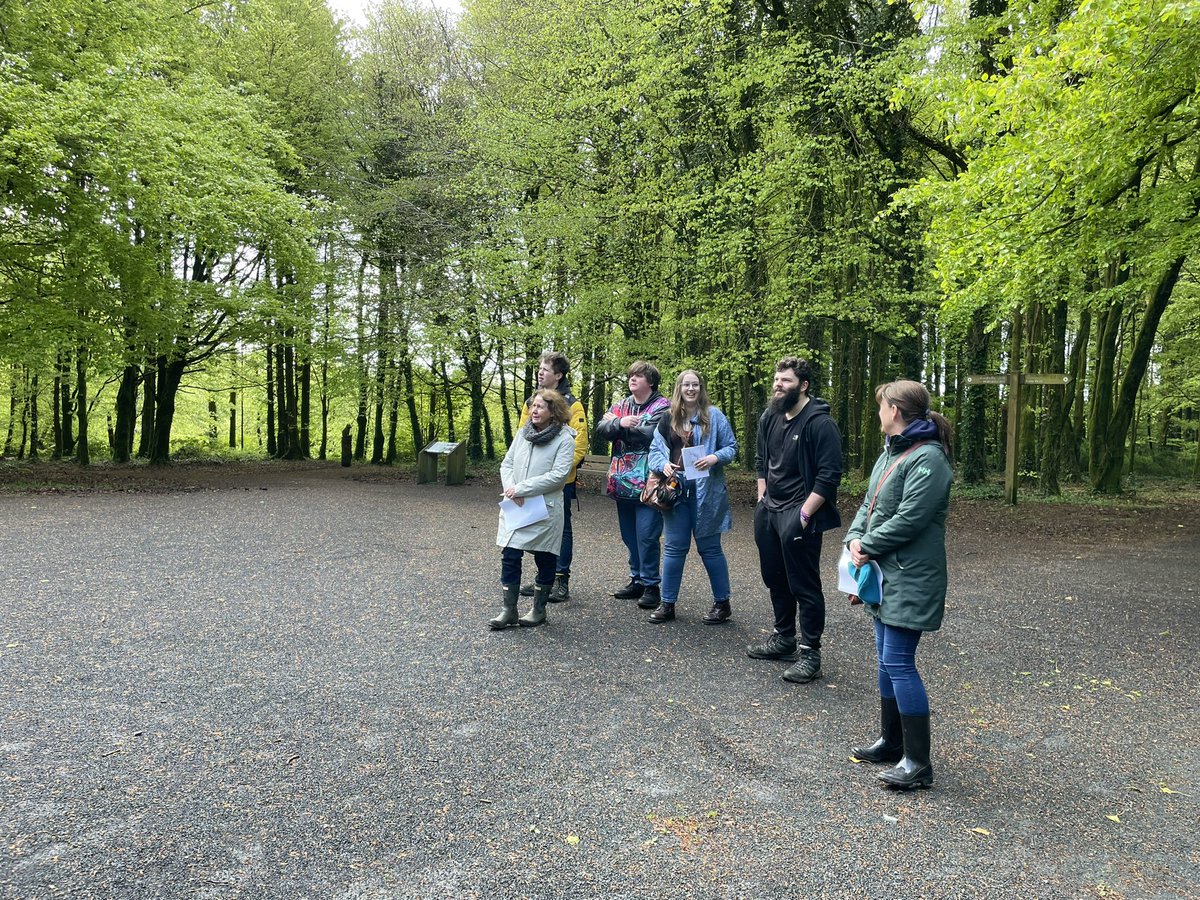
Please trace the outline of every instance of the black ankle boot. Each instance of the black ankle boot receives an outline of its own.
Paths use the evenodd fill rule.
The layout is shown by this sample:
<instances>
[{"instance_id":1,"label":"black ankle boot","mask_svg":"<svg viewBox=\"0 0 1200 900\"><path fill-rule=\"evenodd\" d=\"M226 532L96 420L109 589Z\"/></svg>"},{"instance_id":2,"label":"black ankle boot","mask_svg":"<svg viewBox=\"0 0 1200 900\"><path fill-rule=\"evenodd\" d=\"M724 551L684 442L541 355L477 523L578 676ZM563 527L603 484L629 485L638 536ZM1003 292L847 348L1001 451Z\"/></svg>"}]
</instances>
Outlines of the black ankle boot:
<instances>
[{"instance_id":1,"label":"black ankle boot","mask_svg":"<svg viewBox=\"0 0 1200 900\"><path fill-rule=\"evenodd\" d=\"M900 715L895 697L880 697L880 737L871 745L851 748L851 756L858 761L868 763L895 765L903 756L903 737Z\"/></svg>"},{"instance_id":2,"label":"black ankle boot","mask_svg":"<svg viewBox=\"0 0 1200 900\"><path fill-rule=\"evenodd\" d=\"M653 585L651 586L646 586L642 595L638 602L639 608L646 609L655 609L660 605L661 601L660 585Z\"/></svg>"},{"instance_id":3,"label":"black ankle boot","mask_svg":"<svg viewBox=\"0 0 1200 900\"><path fill-rule=\"evenodd\" d=\"M878 778L891 787L900 789L925 788L931 787L933 782L933 770L930 759L930 718L927 714L922 716L907 716L901 715L904 755L896 766L879 774Z\"/></svg>"},{"instance_id":4,"label":"black ankle boot","mask_svg":"<svg viewBox=\"0 0 1200 900\"><path fill-rule=\"evenodd\" d=\"M639 599L643 594L645 589L643 585L631 578L627 584L613 592L613 597L617 599Z\"/></svg>"},{"instance_id":5,"label":"black ankle boot","mask_svg":"<svg viewBox=\"0 0 1200 900\"><path fill-rule=\"evenodd\" d=\"M494 618L489 621L489 627L495 630L501 630L516 625L518 621L517 608L519 585L503 585L502 611Z\"/></svg>"},{"instance_id":6,"label":"black ankle boot","mask_svg":"<svg viewBox=\"0 0 1200 900\"><path fill-rule=\"evenodd\" d=\"M517 621L521 627L539 626L545 623L546 619L545 611L550 591L550 585L536 584L531 611Z\"/></svg>"},{"instance_id":7,"label":"black ankle boot","mask_svg":"<svg viewBox=\"0 0 1200 900\"><path fill-rule=\"evenodd\" d=\"M550 603L557 603L566 602L570 600L569 589L569 574L557 574L550 592L548 599Z\"/></svg>"}]
</instances>

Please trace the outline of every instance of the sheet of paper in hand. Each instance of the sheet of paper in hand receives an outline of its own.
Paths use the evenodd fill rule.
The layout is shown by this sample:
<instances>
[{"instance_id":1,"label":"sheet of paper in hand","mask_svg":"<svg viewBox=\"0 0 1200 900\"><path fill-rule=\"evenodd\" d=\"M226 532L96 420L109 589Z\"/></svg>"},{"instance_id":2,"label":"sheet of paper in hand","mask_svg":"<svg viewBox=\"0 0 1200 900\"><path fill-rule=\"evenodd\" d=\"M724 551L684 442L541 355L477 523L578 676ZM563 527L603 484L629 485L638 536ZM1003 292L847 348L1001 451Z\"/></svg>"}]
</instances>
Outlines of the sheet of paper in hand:
<instances>
[{"instance_id":1,"label":"sheet of paper in hand","mask_svg":"<svg viewBox=\"0 0 1200 900\"><path fill-rule=\"evenodd\" d=\"M543 495L534 495L524 498L523 505L518 506L514 501L507 498L502 499L499 504L505 523L506 528L511 531L548 519L549 515Z\"/></svg>"},{"instance_id":2,"label":"sheet of paper in hand","mask_svg":"<svg viewBox=\"0 0 1200 900\"><path fill-rule=\"evenodd\" d=\"M710 470L706 469L702 470L696 468L696 462L700 459L708 455L704 447L684 447L682 450L682 457L684 465L684 473L687 478L692 480L706 478L710 476Z\"/></svg>"}]
</instances>

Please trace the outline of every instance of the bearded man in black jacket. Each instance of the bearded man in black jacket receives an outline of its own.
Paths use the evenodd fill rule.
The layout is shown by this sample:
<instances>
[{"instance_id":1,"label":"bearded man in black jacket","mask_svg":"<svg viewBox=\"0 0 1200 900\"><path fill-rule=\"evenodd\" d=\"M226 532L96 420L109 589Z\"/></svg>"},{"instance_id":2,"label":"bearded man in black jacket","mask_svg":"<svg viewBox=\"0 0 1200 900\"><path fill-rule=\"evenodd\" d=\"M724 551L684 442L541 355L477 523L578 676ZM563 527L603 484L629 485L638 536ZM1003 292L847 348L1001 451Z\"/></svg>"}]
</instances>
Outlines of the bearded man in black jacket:
<instances>
[{"instance_id":1,"label":"bearded man in black jacket","mask_svg":"<svg viewBox=\"0 0 1200 900\"><path fill-rule=\"evenodd\" d=\"M755 536L762 578L770 593L775 618L773 634L765 643L746 648L751 658L785 660L795 663L781 675L788 682L807 683L821 677L821 638L825 624L825 604L820 575L822 532L841 526L835 498L842 474L842 438L825 402L809 395L814 375L807 361L787 356L776 365L772 400L758 422L756 454L758 501L755 513Z\"/></svg>"}]
</instances>

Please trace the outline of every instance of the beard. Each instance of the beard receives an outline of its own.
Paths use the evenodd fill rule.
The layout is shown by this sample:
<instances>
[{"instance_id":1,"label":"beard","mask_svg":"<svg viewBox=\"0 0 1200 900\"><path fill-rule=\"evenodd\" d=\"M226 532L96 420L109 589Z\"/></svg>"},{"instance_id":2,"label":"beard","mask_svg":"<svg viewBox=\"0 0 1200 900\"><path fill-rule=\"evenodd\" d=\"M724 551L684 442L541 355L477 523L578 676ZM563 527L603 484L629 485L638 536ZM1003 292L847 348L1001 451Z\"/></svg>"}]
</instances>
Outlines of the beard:
<instances>
[{"instance_id":1,"label":"beard","mask_svg":"<svg viewBox=\"0 0 1200 900\"><path fill-rule=\"evenodd\" d=\"M769 407L772 412L779 414L784 414L799 402L801 395L801 388L798 386L781 395L775 396L770 402Z\"/></svg>"}]
</instances>

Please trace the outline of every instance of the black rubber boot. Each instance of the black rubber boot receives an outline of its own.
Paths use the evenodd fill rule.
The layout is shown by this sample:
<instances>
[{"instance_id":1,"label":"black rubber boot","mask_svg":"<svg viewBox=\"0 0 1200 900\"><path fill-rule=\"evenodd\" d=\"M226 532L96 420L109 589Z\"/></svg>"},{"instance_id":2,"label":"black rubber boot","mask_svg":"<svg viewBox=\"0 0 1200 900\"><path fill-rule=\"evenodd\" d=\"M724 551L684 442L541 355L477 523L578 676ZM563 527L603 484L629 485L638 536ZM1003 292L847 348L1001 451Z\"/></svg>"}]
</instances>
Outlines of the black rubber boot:
<instances>
[{"instance_id":1,"label":"black rubber boot","mask_svg":"<svg viewBox=\"0 0 1200 900\"><path fill-rule=\"evenodd\" d=\"M537 584L535 588L532 607L529 612L518 620L520 626L525 627L540 626L546 622L546 616L545 611L550 591L550 586Z\"/></svg>"},{"instance_id":2,"label":"black rubber boot","mask_svg":"<svg viewBox=\"0 0 1200 900\"><path fill-rule=\"evenodd\" d=\"M517 614L518 593L519 587L515 585L503 585L502 611L499 615L489 621L489 627L495 630L501 630L516 625L518 621Z\"/></svg>"},{"instance_id":3,"label":"black rubber boot","mask_svg":"<svg viewBox=\"0 0 1200 900\"><path fill-rule=\"evenodd\" d=\"M851 748L851 756L859 762L893 765L899 762L903 755L903 736L900 715L896 699L880 697L880 737L871 745Z\"/></svg>"},{"instance_id":4,"label":"black rubber boot","mask_svg":"<svg viewBox=\"0 0 1200 900\"><path fill-rule=\"evenodd\" d=\"M529 597L533 596L535 587L534 583L530 582L521 586L520 591L520 596L525 597Z\"/></svg>"},{"instance_id":5,"label":"black rubber boot","mask_svg":"<svg viewBox=\"0 0 1200 900\"><path fill-rule=\"evenodd\" d=\"M898 789L927 788L931 787L933 782L933 770L930 759L930 719L928 714L921 716L901 716L904 755L895 767L879 773L878 778L890 786Z\"/></svg>"},{"instance_id":6,"label":"black rubber boot","mask_svg":"<svg viewBox=\"0 0 1200 900\"><path fill-rule=\"evenodd\" d=\"M570 601L569 590L569 574L556 574L548 599L550 603L558 603Z\"/></svg>"}]
</instances>

